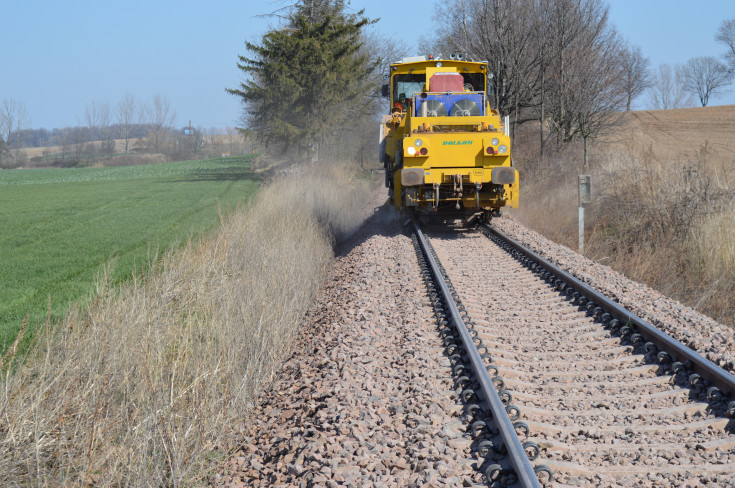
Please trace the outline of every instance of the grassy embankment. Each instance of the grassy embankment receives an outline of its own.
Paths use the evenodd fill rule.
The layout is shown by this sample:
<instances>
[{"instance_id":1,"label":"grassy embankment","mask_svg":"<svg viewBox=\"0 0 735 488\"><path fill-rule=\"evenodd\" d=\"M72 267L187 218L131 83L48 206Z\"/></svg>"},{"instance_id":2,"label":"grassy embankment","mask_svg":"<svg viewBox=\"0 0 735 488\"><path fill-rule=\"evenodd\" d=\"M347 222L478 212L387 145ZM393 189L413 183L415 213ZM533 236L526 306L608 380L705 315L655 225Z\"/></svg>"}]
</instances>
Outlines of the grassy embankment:
<instances>
[{"instance_id":1,"label":"grassy embankment","mask_svg":"<svg viewBox=\"0 0 735 488\"><path fill-rule=\"evenodd\" d=\"M608 265L632 279L646 284L730 326L735 324L735 214L735 168L732 162L732 141L721 127L735 127L735 107L713 107L717 110L693 109L633 113L615 141L598 145L591 162L594 201L585 214L586 233L585 254L592 259ZM577 248L577 175L582 172L579 164L569 163L578 159L578 147L551 155L543 166L529 157L523 176L521 210L516 214L522 222L552 239L573 249Z\"/></svg>"},{"instance_id":2,"label":"grassy embankment","mask_svg":"<svg viewBox=\"0 0 735 488\"><path fill-rule=\"evenodd\" d=\"M105 263L112 262L109 279L114 283L130 278L133 272L147 265L157 253L215 226L219 219L218 214L250 199L257 188L257 178L250 170L251 157L107 168L0 171L0 220L3 229L0 242L0 352L13 341L26 315L30 314L30 329L45 321L49 301L53 321L61 318L71 303L93 293L97 277Z\"/></svg>"},{"instance_id":3,"label":"grassy embankment","mask_svg":"<svg viewBox=\"0 0 735 488\"><path fill-rule=\"evenodd\" d=\"M116 288L108 279L99 282L95 298L84 307L75 307L62 321L50 323L39 332L34 346L25 356L5 358L11 365L0 386L0 485L189 486L203 484L213 463L228 452L257 392L267 383L288 351L300 320L322 284L332 258L332 242L355 227L367 186L338 172L318 173L311 167L309 176L299 175L280 180L259 191L252 206L228 215L217 230L177 251L168 252L143 276Z\"/></svg>"}]
</instances>

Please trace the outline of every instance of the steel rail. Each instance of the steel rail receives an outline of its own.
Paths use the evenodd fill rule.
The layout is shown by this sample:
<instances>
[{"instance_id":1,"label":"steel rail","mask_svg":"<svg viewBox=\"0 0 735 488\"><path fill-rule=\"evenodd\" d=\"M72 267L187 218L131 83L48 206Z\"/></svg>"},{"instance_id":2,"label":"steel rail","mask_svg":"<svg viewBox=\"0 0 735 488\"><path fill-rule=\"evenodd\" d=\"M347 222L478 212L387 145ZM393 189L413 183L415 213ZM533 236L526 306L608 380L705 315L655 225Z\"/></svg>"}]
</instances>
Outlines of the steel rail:
<instances>
[{"instance_id":1,"label":"steel rail","mask_svg":"<svg viewBox=\"0 0 735 488\"><path fill-rule=\"evenodd\" d=\"M559 278L578 292L586 297L623 324L632 324L643 337L671 355L673 359L681 362L690 361L693 370L718 388L724 393L730 395L735 393L735 375L729 373L701 355L631 312L585 283L551 263L521 244L489 225L483 223L478 226L491 233L518 251L537 262L543 268Z\"/></svg>"},{"instance_id":2,"label":"steel rail","mask_svg":"<svg viewBox=\"0 0 735 488\"><path fill-rule=\"evenodd\" d=\"M461 316L458 308L440 271L436 260L430 251L427 241L417 224L413 221L414 231L434 277L443 296L449 312L467 352L471 364L478 378L481 390L490 408L493 420L497 426L501 437L507 450L509 459L521 486L525 488L540 488L541 484L519 439L512 423L497 392L484 363Z\"/></svg>"}]
</instances>

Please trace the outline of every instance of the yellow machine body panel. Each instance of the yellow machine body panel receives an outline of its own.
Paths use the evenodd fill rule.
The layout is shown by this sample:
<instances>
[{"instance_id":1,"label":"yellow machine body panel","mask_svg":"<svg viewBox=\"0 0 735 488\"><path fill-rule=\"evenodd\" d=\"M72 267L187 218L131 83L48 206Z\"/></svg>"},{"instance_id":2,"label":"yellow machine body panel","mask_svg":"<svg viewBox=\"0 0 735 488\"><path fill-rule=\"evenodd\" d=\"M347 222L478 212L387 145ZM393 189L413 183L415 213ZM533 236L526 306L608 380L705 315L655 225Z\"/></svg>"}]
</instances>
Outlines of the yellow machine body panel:
<instances>
[{"instance_id":1,"label":"yellow machine body panel","mask_svg":"<svg viewBox=\"0 0 735 488\"><path fill-rule=\"evenodd\" d=\"M505 206L518 207L518 172L512 167L510 139L507 135L500 115L489 106L486 93L487 82L486 63L457 60L436 60L419 57L390 65L390 83L383 91L391 99L391 114L384 116L381 126L381 144L380 155L386 171L386 186L396 207L412 209L423 213L477 215L489 216Z\"/></svg>"}]
</instances>

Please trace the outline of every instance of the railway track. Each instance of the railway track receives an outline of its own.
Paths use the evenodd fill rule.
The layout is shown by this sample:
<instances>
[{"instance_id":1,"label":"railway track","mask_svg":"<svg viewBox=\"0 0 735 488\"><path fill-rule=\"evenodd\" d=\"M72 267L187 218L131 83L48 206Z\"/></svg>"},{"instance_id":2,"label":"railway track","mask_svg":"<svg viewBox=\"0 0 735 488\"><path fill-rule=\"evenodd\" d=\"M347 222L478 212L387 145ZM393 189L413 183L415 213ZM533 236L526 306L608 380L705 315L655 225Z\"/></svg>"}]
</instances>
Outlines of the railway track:
<instances>
[{"instance_id":1,"label":"railway track","mask_svg":"<svg viewBox=\"0 0 735 488\"><path fill-rule=\"evenodd\" d=\"M446 347L452 358L456 382L468 407L478 465L492 484L568 486L735 486L735 405L725 393L735 392L735 378L615 304L603 304L604 297L576 282L571 277L557 275L550 266L530 259L492 230L440 230L427 232L427 240L416 226L417 248L426 247L419 253Z\"/></svg>"}]
</instances>

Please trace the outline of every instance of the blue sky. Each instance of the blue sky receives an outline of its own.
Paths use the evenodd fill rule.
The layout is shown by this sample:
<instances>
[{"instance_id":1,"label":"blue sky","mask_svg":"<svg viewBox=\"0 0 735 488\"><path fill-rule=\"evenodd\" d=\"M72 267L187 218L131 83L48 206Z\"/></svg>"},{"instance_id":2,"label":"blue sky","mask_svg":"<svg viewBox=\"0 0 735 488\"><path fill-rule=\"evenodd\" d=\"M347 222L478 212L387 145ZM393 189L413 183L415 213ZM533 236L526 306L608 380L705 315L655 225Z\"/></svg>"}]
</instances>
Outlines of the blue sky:
<instances>
[{"instance_id":1,"label":"blue sky","mask_svg":"<svg viewBox=\"0 0 735 488\"><path fill-rule=\"evenodd\" d=\"M236 67L237 55L245 53L243 41L256 41L277 22L260 16L290 3L282 0L213 0L209 2L186 0L131 0L124 2L80 0L53 1L25 0L0 0L3 25L0 31L0 99L14 98L25 103L33 126L49 128L83 124L84 106L94 101L107 101L114 106L126 92L148 102L155 94L166 95L177 112L176 124L183 127L191 119L194 126L223 128L237 124L241 108L236 99L224 92L225 87L236 87L242 75ZM653 65L682 63L693 56L720 55L725 49L712 38L722 20L735 18L735 0L702 0L696 3L678 0L610 0L611 21L630 43L640 46ZM382 19L373 29L410 47L407 55L416 54L416 40L430 33L434 22L432 1L351 0L351 9L364 8L368 17ZM735 91L713 100L711 104L735 104Z\"/></svg>"}]
</instances>

